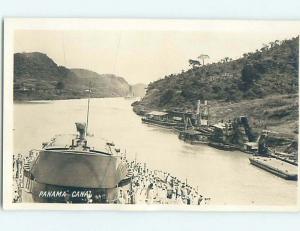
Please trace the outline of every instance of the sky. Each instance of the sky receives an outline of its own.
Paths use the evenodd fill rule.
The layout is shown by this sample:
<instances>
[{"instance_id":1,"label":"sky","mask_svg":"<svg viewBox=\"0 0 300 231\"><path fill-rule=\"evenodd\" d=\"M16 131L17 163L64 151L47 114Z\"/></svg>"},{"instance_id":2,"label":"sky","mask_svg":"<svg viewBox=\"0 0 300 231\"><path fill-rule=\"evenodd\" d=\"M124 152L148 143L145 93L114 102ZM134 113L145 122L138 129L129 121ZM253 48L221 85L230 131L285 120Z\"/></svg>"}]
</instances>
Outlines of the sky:
<instances>
[{"instance_id":1,"label":"sky","mask_svg":"<svg viewBox=\"0 0 300 231\"><path fill-rule=\"evenodd\" d=\"M91 70L101 74L114 74L125 78L130 84L143 83L147 84L170 74L178 73L189 68L188 59L195 59L201 54L206 54L210 56L207 62L216 62L225 57L229 57L235 59L241 57L243 53L254 51L261 48L264 43L266 44L272 41L286 39L294 37L299 34L299 27L294 25L281 27L271 27L266 25L265 27L261 26L258 31L256 28L235 28L223 30L212 29L196 30L85 30L16 30L14 40L14 52L41 52L46 54L58 64L71 68L82 68Z\"/></svg>"}]
</instances>

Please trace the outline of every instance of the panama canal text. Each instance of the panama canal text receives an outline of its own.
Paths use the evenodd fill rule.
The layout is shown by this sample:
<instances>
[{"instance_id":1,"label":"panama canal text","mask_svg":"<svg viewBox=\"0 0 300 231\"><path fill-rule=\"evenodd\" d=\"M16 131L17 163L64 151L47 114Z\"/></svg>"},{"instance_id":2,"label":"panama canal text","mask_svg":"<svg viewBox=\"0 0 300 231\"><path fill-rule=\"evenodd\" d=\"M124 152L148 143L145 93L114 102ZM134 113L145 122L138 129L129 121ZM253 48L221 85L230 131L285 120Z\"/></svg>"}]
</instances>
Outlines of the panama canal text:
<instances>
[{"instance_id":1,"label":"panama canal text","mask_svg":"<svg viewBox=\"0 0 300 231\"><path fill-rule=\"evenodd\" d=\"M92 192L90 191L74 191L71 193L70 193L67 191L40 191L39 193L39 197L44 198L57 198L61 197L61 198L69 196L73 198L88 197L92 195Z\"/></svg>"}]
</instances>

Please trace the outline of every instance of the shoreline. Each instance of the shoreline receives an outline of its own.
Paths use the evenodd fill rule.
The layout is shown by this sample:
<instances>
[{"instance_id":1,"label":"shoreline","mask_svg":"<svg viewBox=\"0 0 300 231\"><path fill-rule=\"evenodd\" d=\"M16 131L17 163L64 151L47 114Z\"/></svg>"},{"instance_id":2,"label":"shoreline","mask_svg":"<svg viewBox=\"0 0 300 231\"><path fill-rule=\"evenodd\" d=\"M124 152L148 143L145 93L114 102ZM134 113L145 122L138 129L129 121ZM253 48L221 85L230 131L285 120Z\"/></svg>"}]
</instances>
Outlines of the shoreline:
<instances>
[{"instance_id":1,"label":"shoreline","mask_svg":"<svg viewBox=\"0 0 300 231\"><path fill-rule=\"evenodd\" d=\"M88 99L88 97L83 97L85 98L74 98L56 99L41 99L23 100L13 100L13 104L39 104L46 103L44 104L50 103L54 101L64 101L75 100L79 100ZM92 97L89 99L108 99L121 98L125 98L122 96L117 96L115 97Z\"/></svg>"},{"instance_id":2,"label":"shoreline","mask_svg":"<svg viewBox=\"0 0 300 231\"><path fill-rule=\"evenodd\" d=\"M271 130L279 133L283 133L296 140L298 140L298 129L299 117L297 108L298 108L299 94L279 94L277 95L267 96L263 98L251 99L245 99L238 102L226 102L223 100L212 100L207 102L210 108L210 119L211 123L216 123L222 120L227 121L242 115L247 115L253 123L252 129L256 132L260 133L263 129ZM165 110L176 110L181 109L182 111L188 109L181 105L172 106L168 105L164 106L154 106L156 105L155 101L150 101L152 100L144 96L143 100L136 102L132 104L132 109L137 115L142 116L153 110L161 111ZM188 110L193 111L197 109L189 107ZM194 106L196 108L196 101Z\"/></svg>"}]
</instances>

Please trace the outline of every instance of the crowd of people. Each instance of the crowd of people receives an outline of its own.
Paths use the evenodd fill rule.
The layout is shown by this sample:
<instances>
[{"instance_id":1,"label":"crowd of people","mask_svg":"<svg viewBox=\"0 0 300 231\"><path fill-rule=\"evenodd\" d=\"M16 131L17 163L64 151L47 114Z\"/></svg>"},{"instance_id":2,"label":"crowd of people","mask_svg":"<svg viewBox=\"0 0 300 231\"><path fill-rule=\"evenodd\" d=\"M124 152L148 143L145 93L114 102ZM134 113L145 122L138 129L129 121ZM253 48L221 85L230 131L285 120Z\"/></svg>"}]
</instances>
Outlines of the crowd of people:
<instances>
[{"instance_id":1,"label":"crowd of people","mask_svg":"<svg viewBox=\"0 0 300 231\"><path fill-rule=\"evenodd\" d=\"M23 174L24 156L23 158L22 154L18 154L17 156L13 155L13 202L16 203L21 202L22 200L22 193L21 189L23 186Z\"/></svg>"},{"instance_id":2,"label":"crowd of people","mask_svg":"<svg viewBox=\"0 0 300 231\"><path fill-rule=\"evenodd\" d=\"M144 162L144 164L134 161L129 162L124 156L122 160L126 162L129 171L130 183L121 187L117 188L117 195L114 203L121 204L165 204L188 205L199 205L208 204L211 198L206 198L201 195L196 188L192 187L185 181L183 181L173 176L169 173L159 170L149 170ZM36 155L32 150L28 155L24 156L20 154L13 156L13 178L14 186L13 203L22 202L22 190L30 192L32 181L30 171ZM98 196L88 194L88 198L81 198L82 203L106 203L102 195L99 200Z\"/></svg>"},{"instance_id":3,"label":"crowd of people","mask_svg":"<svg viewBox=\"0 0 300 231\"><path fill-rule=\"evenodd\" d=\"M132 181L128 187L119 188L118 203L123 204L176 204L197 205L208 204L210 198L204 198L196 189L184 182L166 172L159 170L155 170L153 171L148 169L145 164L137 163L136 161L132 161L127 163L129 168L132 172Z\"/></svg>"},{"instance_id":4,"label":"crowd of people","mask_svg":"<svg viewBox=\"0 0 300 231\"><path fill-rule=\"evenodd\" d=\"M24 156L21 154L13 155L13 202L17 203L18 202L22 202L22 189L29 191L31 191L30 190L32 186L32 182L30 178L30 170L37 153L35 150L31 150L28 155L24 155Z\"/></svg>"}]
</instances>

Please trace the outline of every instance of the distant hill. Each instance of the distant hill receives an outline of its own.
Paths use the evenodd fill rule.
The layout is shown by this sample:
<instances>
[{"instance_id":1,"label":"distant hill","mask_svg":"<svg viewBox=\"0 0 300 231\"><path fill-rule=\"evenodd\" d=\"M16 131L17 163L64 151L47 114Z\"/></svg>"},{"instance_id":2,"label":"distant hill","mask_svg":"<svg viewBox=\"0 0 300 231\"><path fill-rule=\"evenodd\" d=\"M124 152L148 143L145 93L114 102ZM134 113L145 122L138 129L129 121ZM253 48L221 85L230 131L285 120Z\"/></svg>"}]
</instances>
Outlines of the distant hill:
<instances>
[{"instance_id":1,"label":"distant hill","mask_svg":"<svg viewBox=\"0 0 300 231\"><path fill-rule=\"evenodd\" d=\"M146 96L139 103L135 103L134 107L165 109L179 108L182 109L195 109L197 99L204 100L219 100L227 102L238 102L242 100L261 98L275 94L293 94L298 93L298 65L299 59L298 55L299 49L299 37L288 40L278 41L271 42L260 49L243 55L243 57L235 60L226 57L219 62L203 65L198 60L189 60L192 67L188 71L183 71L179 74L172 74L149 84L147 88Z\"/></svg>"},{"instance_id":2,"label":"distant hill","mask_svg":"<svg viewBox=\"0 0 300 231\"><path fill-rule=\"evenodd\" d=\"M14 100L45 100L62 99L83 98L88 96L89 85L91 85L92 93L92 97L113 97L124 96L128 94L130 86L125 79L109 74L99 74L95 72L83 69L69 69L63 66L59 66L50 58L45 54L37 52L30 53L18 53L14 54Z\"/></svg>"},{"instance_id":3,"label":"distant hill","mask_svg":"<svg viewBox=\"0 0 300 231\"><path fill-rule=\"evenodd\" d=\"M85 81L87 80L92 83L92 87L94 90L95 95L101 97L107 97L124 96L128 94L130 86L124 78L115 76L116 75L108 74L99 74L95 72L89 70L83 69L69 69L80 78Z\"/></svg>"},{"instance_id":4,"label":"distant hill","mask_svg":"<svg viewBox=\"0 0 300 231\"><path fill-rule=\"evenodd\" d=\"M145 84L140 83L132 85L132 89L134 96L140 97L144 97L146 93L146 91L147 85Z\"/></svg>"}]
</instances>

